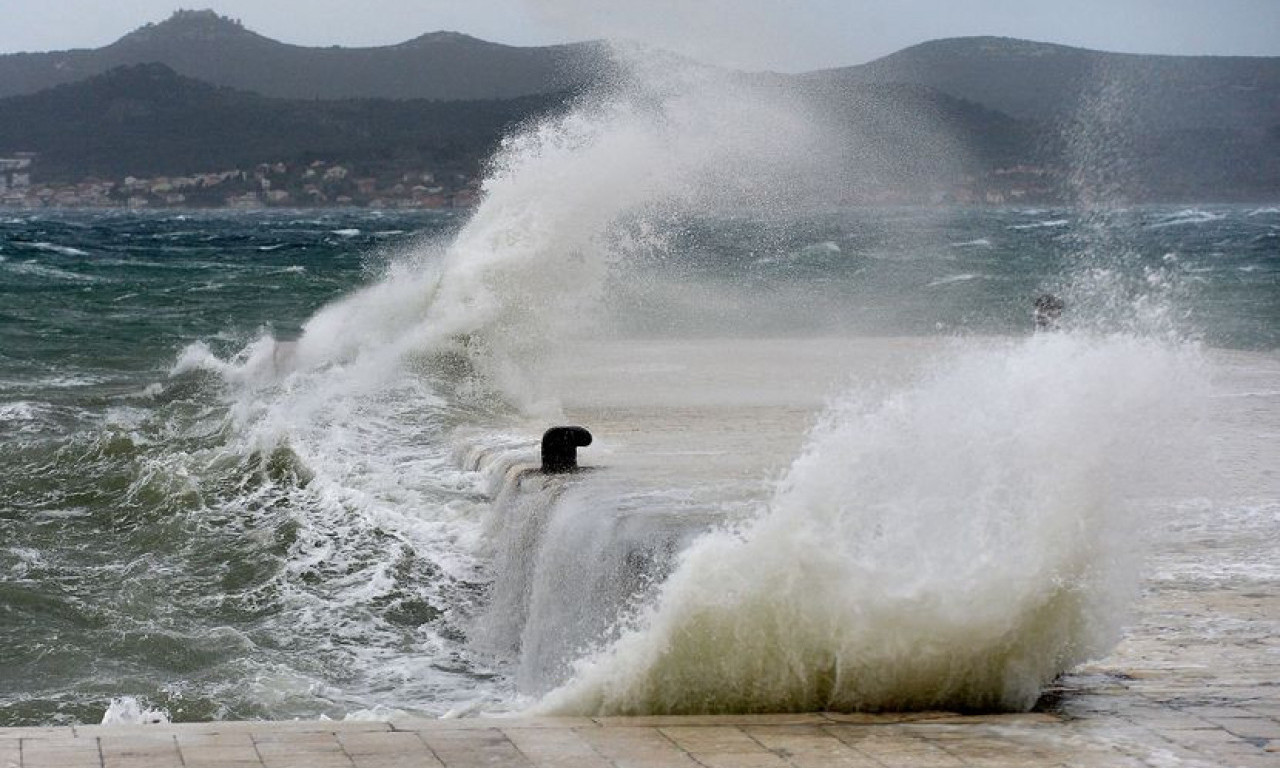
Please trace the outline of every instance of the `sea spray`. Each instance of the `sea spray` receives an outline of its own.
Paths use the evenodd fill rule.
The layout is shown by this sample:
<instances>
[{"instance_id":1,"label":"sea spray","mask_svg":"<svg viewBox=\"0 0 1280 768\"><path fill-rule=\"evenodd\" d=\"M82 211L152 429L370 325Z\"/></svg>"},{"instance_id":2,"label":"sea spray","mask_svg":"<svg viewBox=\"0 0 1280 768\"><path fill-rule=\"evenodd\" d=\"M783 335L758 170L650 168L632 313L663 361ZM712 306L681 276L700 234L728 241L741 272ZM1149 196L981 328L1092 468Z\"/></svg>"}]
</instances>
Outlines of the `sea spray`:
<instances>
[{"instance_id":1,"label":"sea spray","mask_svg":"<svg viewBox=\"0 0 1280 768\"><path fill-rule=\"evenodd\" d=\"M112 699L102 717L101 725L108 726L130 726L154 724L164 724L170 722L170 714L162 708L150 708L136 698L128 696L124 696Z\"/></svg>"},{"instance_id":2,"label":"sea spray","mask_svg":"<svg viewBox=\"0 0 1280 768\"><path fill-rule=\"evenodd\" d=\"M259 388L290 380L289 390L307 397L288 397L302 420L323 402L322 391L372 390L404 373L404 366L421 360L438 370L438 356L461 356L472 376L472 382L529 414L554 414L554 396L539 392L537 370L546 352L567 338L598 335L608 314L601 305L609 270L637 250L654 250L669 233L647 220L667 221L670 211L708 212L774 203L797 190L779 182L823 166L821 145L829 140L797 102L686 62L669 62L662 73L632 71L555 115L533 123L504 140L483 183L480 206L452 239L421 243L416 250L393 261L384 279L316 312L284 355L269 336L242 351L230 365L211 358L204 364L235 383ZM203 358L196 349L185 357Z\"/></svg>"},{"instance_id":3,"label":"sea spray","mask_svg":"<svg viewBox=\"0 0 1280 768\"><path fill-rule=\"evenodd\" d=\"M714 211L749 200L769 202L777 172L816 157L803 113L779 107L769 95L703 70L679 70L660 82L647 78L617 83L507 138L483 184L481 205L461 227L392 258L384 278L322 308L304 323L296 340L279 340L267 329L230 356L214 354L217 344L193 343L178 357L168 386L205 390L225 403L211 414L210 444L195 460L195 473L226 466L239 487L213 502L232 517L266 521L276 531L270 572L262 578L273 609L263 623L286 644L304 636L323 669L286 675L282 690L308 691L309 680L360 668L371 690L388 690L438 709L497 706L493 685L472 700L475 676L492 677L494 667L465 644L469 620L485 597L486 557L483 492L476 478L452 464L455 428L511 424L531 415L545 418L557 412L556 393L539 387L545 353L574 338L607 336L600 298L609 271L637 248L661 247L662 227L618 228L618 222L665 221L671 210Z\"/></svg>"},{"instance_id":4,"label":"sea spray","mask_svg":"<svg viewBox=\"0 0 1280 768\"><path fill-rule=\"evenodd\" d=\"M626 714L900 709L1025 710L1034 704L1045 684L1075 664L1105 654L1115 643L1137 584L1143 520L1130 500L1159 486L1160 478L1187 471L1202 444L1195 438L1206 386L1197 350L1127 335L1050 334L961 352L944 359L918 384L877 402L864 402L853 392L832 404L765 510L745 528L708 533L682 554L678 568L619 640L578 663L574 678L545 697L534 710L560 714Z\"/></svg>"}]
</instances>

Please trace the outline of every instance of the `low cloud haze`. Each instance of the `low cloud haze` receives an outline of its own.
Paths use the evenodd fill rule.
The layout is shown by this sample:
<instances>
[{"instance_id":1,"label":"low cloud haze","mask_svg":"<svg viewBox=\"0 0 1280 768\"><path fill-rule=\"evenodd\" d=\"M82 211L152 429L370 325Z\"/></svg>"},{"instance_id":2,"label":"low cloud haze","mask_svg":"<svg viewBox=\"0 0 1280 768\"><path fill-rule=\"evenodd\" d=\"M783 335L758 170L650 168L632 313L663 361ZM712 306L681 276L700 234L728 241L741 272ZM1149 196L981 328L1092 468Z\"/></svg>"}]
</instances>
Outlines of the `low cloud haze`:
<instances>
[{"instance_id":1,"label":"low cloud haze","mask_svg":"<svg viewBox=\"0 0 1280 768\"><path fill-rule=\"evenodd\" d=\"M278 0L197 0L195 7L209 7L266 36L300 45L372 46L397 43L429 31L448 29L507 44L536 45L599 37L635 39L726 66L794 71L860 63L925 40L954 36L1001 35L1107 50L1140 53L1244 55L1280 55L1280 2L1265 0L990 0L959 3L952 0L695 0L648 0L642 4L623 0L491 0L466 4L450 0ZM178 7L173 0L126 0L109 4L94 0L0 0L0 53L103 46L144 23L163 20Z\"/></svg>"}]
</instances>

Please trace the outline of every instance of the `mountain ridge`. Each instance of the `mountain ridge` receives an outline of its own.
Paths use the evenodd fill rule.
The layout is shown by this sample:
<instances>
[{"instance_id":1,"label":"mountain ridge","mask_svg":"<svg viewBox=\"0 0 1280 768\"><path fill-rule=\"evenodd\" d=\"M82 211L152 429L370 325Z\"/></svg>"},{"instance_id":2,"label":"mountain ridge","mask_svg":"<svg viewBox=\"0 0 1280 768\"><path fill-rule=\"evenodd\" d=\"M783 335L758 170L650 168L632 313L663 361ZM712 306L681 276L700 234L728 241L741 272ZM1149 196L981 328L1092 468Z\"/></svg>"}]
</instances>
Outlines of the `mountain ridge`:
<instances>
[{"instance_id":1,"label":"mountain ridge","mask_svg":"<svg viewBox=\"0 0 1280 768\"><path fill-rule=\"evenodd\" d=\"M1179 129L1280 125L1280 57L1179 56L1117 53L1009 38L978 36L927 41L861 65L814 71L799 76L802 81L833 83L902 82L929 86L952 96L981 103L1020 119L1057 122L1109 108L1132 121Z\"/></svg>"},{"instance_id":2,"label":"mountain ridge","mask_svg":"<svg viewBox=\"0 0 1280 768\"><path fill-rule=\"evenodd\" d=\"M0 97L0 153L40 152L40 174L66 178L78 173L117 173L129 162L141 164L129 174L166 167L284 160L322 155L377 164L378 146L440 165L477 169L507 128L568 104L575 94L613 76L602 43L521 50L452 32L431 32L391 46L364 49L308 48L279 43L209 11L185 11L94 51L93 67L126 61L86 78L72 67L58 72L67 81L32 94ZM987 176L972 185L979 199L1000 199L1006 187L1069 200L1072 184L1108 189L1128 199L1264 199L1280 194L1280 57L1190 57L1117 54L1012 38L976 37L929 41L862 65L792 75L738 72L740 81L818 105L834 123L871 141L859 150L850 143L850 161L877 169L881 178L913 177L926 187L931 168L950 167L952 189L967 186L955 176ZM934 133L954 133L957 161L949 163L921 125ZM168 120L166 129L140 122L133 137L119 132L122 122L148 114ZM0 55L0 94L15 63L49 64L44 60ZM541 71L504 56L513 52L543 56ZM348 79L321 93L315 79L332 78L336 68ZM1035 178L1014 184L1007 170L1034 167ZM190 72L221 61L222 80ZM76 94L100 110L96 118L73 103ZM655 51L649 66L674 66ZM423 70L431 60L449 60L450 67ZM124 83L133 83L132 96L118 93ZM417 137L409 116L424 126ZM184 110L185 125L170 112Z\"/></svg>"},{"instance_id":3,"label":"mountain ridge","mask_svg":"<svg viewBox=\"0 0 1280 768\"><path fill-rule=\"evenodd\" d=\"M510 99L457 101L361 99L316 101L280 99L210 84L181 75L165 65L154 63L120 67L82 81L0 101L0 154L22 146L39 154L38 168L44 179L70 181L87 176L164 175L220 170L282 160L297 162L320 158L362 162L374 166L412 165L474 174L505 133L521 122L563 107L565 94L536 95Z\"/></svg>"},{"instance_id":4,"label":"mountain ridge","mask_svg":"<svg viewBox=\"0 0 1280 768\"><path fill-rule=\"evenodd\" d=\"M278 98L494 99L557 92L581 86L604 62L602 45L590 42L538 47L518 47L489 42L457 32L430 32L393 45L358 48L300 46L281 42L249 30L235 20L207 11L178 11L167 20L143 26L100 48L0 55L0 97L29 94L101 74L120 66L161 62L183 76Z\"/></svg>"}]
</instances>

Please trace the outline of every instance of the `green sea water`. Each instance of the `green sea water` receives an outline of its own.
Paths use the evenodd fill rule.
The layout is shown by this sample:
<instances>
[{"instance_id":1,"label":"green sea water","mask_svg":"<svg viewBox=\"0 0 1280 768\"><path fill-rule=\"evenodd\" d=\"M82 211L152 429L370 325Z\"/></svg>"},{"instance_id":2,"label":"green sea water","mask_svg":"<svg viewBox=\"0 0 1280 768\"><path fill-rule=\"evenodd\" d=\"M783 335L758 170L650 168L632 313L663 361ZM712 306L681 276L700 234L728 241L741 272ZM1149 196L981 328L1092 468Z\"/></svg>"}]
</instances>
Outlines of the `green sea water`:
<instances>
[{"instance_id":1,"label":"green sea water","mask_svg":"<svg viewBox=\"0 0 1280 768\"><path fill-rule=\"evenodd\" d=\"M442 248L466 221L462 214L377 212L8 212L0 212L0 726L99 721L114 698L132 697L177 719L344 717L396 709L437 715L460 707L501 706L516 694L507 668L470 648L469 621L486 599L486 562L470 540L483 490L458 467L445 439L452 428L498 420L511 405L473 396L459 387L440 356L417 357L395 382L357 382L337 397L310 404L302 382L259 384L242 372L266 339L293 341L316 312L360 287L435 268ZM1066 209L880 209L676 218L659 242L636 237L624 260L611 261L596 321L620 337L1018 335L1031 333L1030 300L1049 290L1079 305L1090 302L1088 275L1107 270L1137 298L1158 291L1168 328L1210 348L1280 349L1280 208L1260 206L1142 207L1103 214ZM333 320L336 338L356 317L405 299L393 297ZM272 407L286 398L308 419L305 431Z\"/></svg>"}]
</instances>

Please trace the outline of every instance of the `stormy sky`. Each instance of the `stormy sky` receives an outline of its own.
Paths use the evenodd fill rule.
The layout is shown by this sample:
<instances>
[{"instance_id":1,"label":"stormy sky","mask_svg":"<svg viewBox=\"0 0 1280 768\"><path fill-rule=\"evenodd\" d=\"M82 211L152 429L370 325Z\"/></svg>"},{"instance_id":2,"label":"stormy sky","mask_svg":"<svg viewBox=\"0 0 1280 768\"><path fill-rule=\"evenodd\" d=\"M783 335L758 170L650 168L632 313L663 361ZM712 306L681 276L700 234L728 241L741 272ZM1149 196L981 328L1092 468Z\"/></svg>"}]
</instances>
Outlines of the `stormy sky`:
<instances>
[{"instance_id":1,"label":"stormy sky","mask_svg":"<svg viewBox=\"0 0 1280 768\"><path fill-rule=\"evenodd\" d=\"M951 36L1002 35L1114 51L1169 54L1280 55L1280 0L358 0L197 0L186 7L209 8L242 21L247 28L281 41L303 45L369 46L396 43L429 31L451 29L507 44L533 45L603 37L626 38L658 45L710 62L742 68L795 71L860 63L925 40ZM175 0L0 0L0 53L102 46L144 23L163 20L181 4Z\"/></svg>"}]
</instances>

